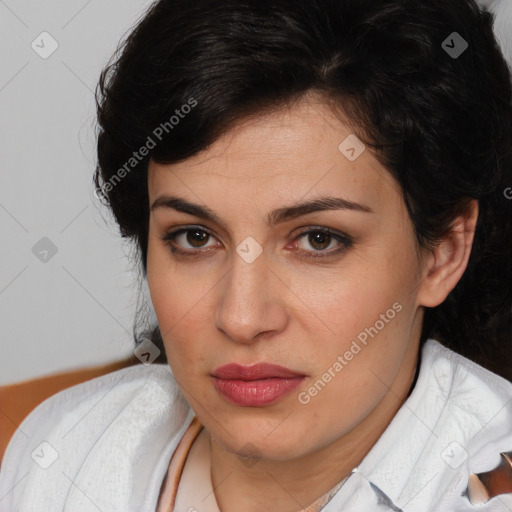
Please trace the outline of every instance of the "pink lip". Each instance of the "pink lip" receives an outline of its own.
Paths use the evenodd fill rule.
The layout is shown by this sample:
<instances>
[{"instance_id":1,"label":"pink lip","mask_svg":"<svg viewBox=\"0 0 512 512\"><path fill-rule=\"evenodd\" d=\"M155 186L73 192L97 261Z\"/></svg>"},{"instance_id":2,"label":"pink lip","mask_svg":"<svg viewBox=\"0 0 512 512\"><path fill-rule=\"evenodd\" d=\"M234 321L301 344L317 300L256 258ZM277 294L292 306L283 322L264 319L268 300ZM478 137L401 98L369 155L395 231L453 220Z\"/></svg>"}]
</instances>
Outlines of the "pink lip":
<instances>
[{"instance_id":1,"label":"pink lip","mask_svg":"<svg viewBox=\"0 0 512 512\"><path fill-rule=\"evenodd\" d=\"M270 378L291 378L304 376L304 374L299 373L282 366L268 363L258 363L251 366L244 366L234 363L230 363L216 369L211 375L224 379L255 380Z\"/></svg>"},{"instance_id":2,"label":"pink lip","mask_svg":"<svg viewBox=\"0 0 512 512\"><path fill-rule=\"evenodd\" d=\"M250 366L243 366L236 364L230 364L219 367L212 373L215 387L220 394L232 403L243 406L264 406L276 401L292 391L307 377L282 366L266 363L260 363Z\"/></svg>"}]
</instances>

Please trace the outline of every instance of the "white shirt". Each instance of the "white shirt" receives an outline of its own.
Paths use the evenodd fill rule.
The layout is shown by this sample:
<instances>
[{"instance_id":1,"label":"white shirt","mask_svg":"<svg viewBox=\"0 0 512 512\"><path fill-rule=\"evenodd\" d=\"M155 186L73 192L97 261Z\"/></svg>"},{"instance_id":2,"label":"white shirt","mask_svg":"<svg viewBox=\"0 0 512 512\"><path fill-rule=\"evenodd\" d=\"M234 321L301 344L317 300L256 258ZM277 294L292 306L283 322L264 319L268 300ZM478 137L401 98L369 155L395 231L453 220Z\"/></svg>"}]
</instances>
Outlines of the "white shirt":
<instances>
[{"instance_id":1,"label":"white shirt","mask_svg":"<svg viewBox=\"0 0 512 512\"><path fill-rule=\"evenodd\" d=\"M0 510L9 512L155 512L161 486L174 450L192 420L194 413L177 387L168 365L141 365L123 369L61 391L41 404L24 420L7 447L0 471ZM323 510L327 512L374 512L380 510L411 512L449 512L474 511L511 512L512 494L498 496L483 506L473 508L464 494L470 472L478 473L491 470L500 462L499 453L512 450L512 384L442 346L433 339L424 344L418 380L413 390L381 437Z\"/></svg>"}]
</instances>

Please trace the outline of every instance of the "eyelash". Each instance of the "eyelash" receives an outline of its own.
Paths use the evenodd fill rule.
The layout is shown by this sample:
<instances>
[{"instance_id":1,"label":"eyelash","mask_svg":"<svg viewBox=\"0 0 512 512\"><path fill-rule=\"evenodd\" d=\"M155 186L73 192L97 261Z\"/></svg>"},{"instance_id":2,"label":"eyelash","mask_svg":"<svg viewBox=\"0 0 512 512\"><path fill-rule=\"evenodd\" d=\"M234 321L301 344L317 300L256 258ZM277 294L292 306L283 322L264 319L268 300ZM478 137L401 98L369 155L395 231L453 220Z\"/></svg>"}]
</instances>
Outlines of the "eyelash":
<instances>
[{"instance_id":1,"label":"eyelash","mask_svg":"<svg viewBox=\"0 0 512 512\"><path fill-rule=\"evenodd\" d=\"M297 241L307 235L315 233L321 233L329 236L337 240L341 245L337 248L329 251L323 250L305 251L297 250L297 252L302 253L304 257L313 259L333 257L343 253L353 245L353 239L345 234L333 231L327 228L314 227L300 233L293 241ZM201 257L209 249L203 250L199 249L195 250L184 250L176 247L174 240L178 236L183 233L194 230L206 233L211 237L215 237L209 230L199 226L188 226L167 233L159 237L170 249L173 254L182 255L188 257Z\"/></svg>"}]
</instances>

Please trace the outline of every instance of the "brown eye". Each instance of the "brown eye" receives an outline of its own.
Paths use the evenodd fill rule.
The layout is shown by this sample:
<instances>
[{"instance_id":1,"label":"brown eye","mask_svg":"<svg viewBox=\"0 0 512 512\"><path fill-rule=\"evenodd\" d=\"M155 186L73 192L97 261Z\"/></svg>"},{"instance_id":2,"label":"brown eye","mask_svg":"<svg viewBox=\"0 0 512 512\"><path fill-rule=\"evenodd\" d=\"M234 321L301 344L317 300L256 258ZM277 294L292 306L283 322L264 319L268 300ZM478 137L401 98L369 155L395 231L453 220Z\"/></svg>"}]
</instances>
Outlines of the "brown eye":
<instances>
[{"instance_id":1,"label":"brown eye","mask_svg":"<svg viewBox=\"0 0 512 512\"><path fill-rule=\"evenodd\" d=\"M193 249L200 249L214 246L212 244L208 245L204 244L209 241L209 239L213 237L207 230L196 227L190 227L186 228L182 228L173 232L170 232L160 237L163 242L170 247L171 252L182 253L180 254L199 252Z\"/></svg>"},{"instance_id":2,"label":"brown eye","mask_svg":"<svg viewBox=\"0 0 512 512\"><path fill-rule=\"evenodd\" d=\"M197 229L187 230L186 233L187 233L186 240L189 243L194 247L201 247L205 240L207 240L210 235L204 231Z\"/></svg>"},{"instance_id":3,"label":"brown eye","mask_svg":"<svg viewBox=\"0 0 512 512\"><path fill-rule=\"evenodd\" d=\"M333 256L342 252L349 248L353 245L353 240L347 235L333 232L326 228L319 228L306 231L300 234L296 239L299 250L307 257L324 257ZM304 240L308 244L304 243L302 248L299 244L301 240ZM333 248L326 250L332 245L333 241L337 243ZM306 244L310 247L305 247Z\"/></svg>"},{"instance_id":4,"label":"brown eye","mask_svg":"<svg viewBox=\"0 0 512 512\"><path fill-rule=\"evenodd\" d=\"M332 240L333 236L323 232L318 231L314 232L310 232L308 235L308 241L311 245L313 247L318 250L323 250L327 248Z\"/></svg>"}]
</instances>

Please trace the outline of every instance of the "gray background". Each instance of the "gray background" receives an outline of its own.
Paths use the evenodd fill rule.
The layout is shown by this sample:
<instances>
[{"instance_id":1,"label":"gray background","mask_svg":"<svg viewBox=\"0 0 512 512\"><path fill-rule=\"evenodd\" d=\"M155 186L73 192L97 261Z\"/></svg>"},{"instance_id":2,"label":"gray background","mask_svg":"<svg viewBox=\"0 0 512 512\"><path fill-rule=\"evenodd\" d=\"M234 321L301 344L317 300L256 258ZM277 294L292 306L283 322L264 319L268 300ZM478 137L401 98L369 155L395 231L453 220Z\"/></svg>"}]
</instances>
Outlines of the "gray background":
<instances>
[{"instance_id":1,"label":"gray background","mask_svg":"<svg viewBox=\"0 0 512 512\"><path fill-rule=\"evenodd\" d=\"M95 109L93 93L100 73L122 37L150 5L148 0L57 0L41 2L21 0L0 0L0 32L3 44L0 49L0 223L1 227L0 266L0 386L59 371L101 364L124 358L133 352L131 331L137 296L137 282L128 258L131 248L119 237L115 224L93 194L92 177L96 161L95 148ZM481 0L498 15L495 29L507 57L512 61L512 0ZM41 32L48 32L58 44L57 50L44 60L31 46L34 40L39 52L49 51L52 41Z\"/></svg>"},{"instance_id":2,"label":"gray background","mask_svg":"<svg viewBox=\"0 0 512 512\"><path fill-rule=\"evenodd\" d=\"M107 62L124 33L133 25L151 2L140 0L58 0L41 2L21 0L1 0L0 5L0 32L3 43L0 50L0 223L1 229L0 264L0 385L21 381L57 371L101 364L127 357L133 350L131 331L137 296L137 282L128 257L130 249L120 236L108 212L93 195L92 177L96 162L95 147L95 107L93 93L101 70ZM31 48L32 41L49 49L49 40L41 42L39 36L45 30L58 42L58 49L45 60ZM32 249L45 236L57 247L56 255L44 254L45 242L33 254Z\"/></svg>"}]
</instances>

